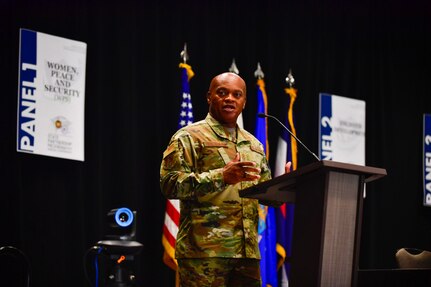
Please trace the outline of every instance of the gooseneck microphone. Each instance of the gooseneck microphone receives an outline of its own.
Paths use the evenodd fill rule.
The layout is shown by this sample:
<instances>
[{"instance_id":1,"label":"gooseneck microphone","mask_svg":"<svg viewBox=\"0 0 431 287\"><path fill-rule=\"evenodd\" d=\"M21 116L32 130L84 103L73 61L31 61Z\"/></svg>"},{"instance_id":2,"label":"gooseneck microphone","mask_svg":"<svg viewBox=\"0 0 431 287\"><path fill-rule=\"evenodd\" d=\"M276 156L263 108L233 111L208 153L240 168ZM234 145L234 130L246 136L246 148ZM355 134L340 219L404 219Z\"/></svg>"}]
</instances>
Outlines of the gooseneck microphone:
<instances>
[{"instance_id":1,"label":"gooseneck microphone","mask_svg":"<svg viewBox=\"0 0 431 287\"><path fill-rule=\"evenodd\" d=\"M258 117L263 118L265 117L274 119L275 120L293 137L295 138L295 140L299 142L311 155L319 161L321 161L319 157L316 155L304 144L286 127L282 122L275 117L274 116L262 113L258 113Z\"/></svg>"}]
</instances>

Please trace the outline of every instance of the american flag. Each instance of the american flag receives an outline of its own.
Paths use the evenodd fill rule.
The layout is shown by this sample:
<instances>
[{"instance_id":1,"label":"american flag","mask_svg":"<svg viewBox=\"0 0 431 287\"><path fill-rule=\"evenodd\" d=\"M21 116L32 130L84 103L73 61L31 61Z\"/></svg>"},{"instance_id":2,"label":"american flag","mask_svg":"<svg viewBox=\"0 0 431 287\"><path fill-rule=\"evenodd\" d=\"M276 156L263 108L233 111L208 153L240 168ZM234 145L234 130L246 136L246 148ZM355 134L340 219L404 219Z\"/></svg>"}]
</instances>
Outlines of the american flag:
<instances>
[{"instance_id":1,"label":"american flag","mask_svg":"<svg viewBox=\"0 0 431 287\"><path fill-rule=\"evenodd\" d=\"M182 68L182 97L181 108L178 127L179 128L186 126L193 123L193 116L192 103L191 99L189 81L194 74L189 65L181 63L179 68Z\"/></svg>"},{"instance_id":2,"label":"american flag","mask_svg":"<svg viewBox=\"0 0 431 287\"><path fill-rule=\"evenodd\" d=\"M175 259L175 246L179 223L180 213L179 200L174 200L167 200L166 207L164 224L163 229L162 242L164 249L163 262L173 270L177 270L177 263ZM181 62L179 66L181 68L182 84L181 99L182 97L181 108L179 118L178 129L193 123L193 117L191 97L190 92L189 81L194 75L190 65Z\"/></svg>"}]
</instances>

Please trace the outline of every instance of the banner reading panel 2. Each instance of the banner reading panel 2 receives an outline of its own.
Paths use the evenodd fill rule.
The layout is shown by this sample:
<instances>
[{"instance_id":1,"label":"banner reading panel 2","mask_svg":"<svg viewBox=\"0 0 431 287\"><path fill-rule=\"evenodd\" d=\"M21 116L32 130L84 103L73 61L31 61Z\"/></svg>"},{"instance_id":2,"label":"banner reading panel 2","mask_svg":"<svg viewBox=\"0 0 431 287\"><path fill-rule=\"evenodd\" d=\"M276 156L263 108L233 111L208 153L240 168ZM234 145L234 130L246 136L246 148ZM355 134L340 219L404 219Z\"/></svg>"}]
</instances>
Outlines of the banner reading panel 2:
<instances>
[{"instance_id":1,"label":"banner reading panel 2","mask_svg":"<svg viewBox=\"0 0 431 287\"><path fill-rule=\"evenodd\" d=\"M330 160L361 165L365 165L365 101L328 94L320 93L319 136L319 157L323 160Z\"/></svg>"}]
</instances>

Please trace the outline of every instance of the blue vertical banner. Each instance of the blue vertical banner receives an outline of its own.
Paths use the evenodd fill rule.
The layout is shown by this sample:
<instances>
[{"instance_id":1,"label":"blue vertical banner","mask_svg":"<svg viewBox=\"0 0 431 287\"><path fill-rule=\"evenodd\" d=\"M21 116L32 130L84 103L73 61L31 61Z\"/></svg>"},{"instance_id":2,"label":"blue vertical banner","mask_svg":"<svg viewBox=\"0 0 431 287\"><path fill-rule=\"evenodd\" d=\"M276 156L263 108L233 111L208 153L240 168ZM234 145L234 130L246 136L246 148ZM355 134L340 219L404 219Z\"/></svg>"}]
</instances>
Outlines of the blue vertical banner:
<instances>
[{"instance_id":1,"label":"blue vertical banner","mask_svg":"<svg viewBox=\"0 0 431 287\"><path fill-rule=\"evenodd\" d=\"M274 287L278 286L277 269L276 238L276 232L274 208L269 206L259 205L259 212L258 235L259 247L261 255L260 268L261 268L262 286L267 287L271 286ZM267 127L267 118L256 117L255 137L263 144L267 159L269 159L268 130ZM265 83L260 77L257 81L257 114L262 113L267 114L267 97L265 89Z\"/></svg>"},{"instance_id":2,"label":"blue vertical banner","mask_svg":"<svg viewBox=\"0 0 431 287\"><path fill-rule=\"evenodd\" d=\"M320 93L320 106L319 129L319 157L324 160L332 160L333 156L332 151L332 128L331 124L332 114L332 95Z\"/></svg>"},{"instance_id":3,"label":"blue vertical banner","mask_svg":"<svg viewBox=\"0 0 431 287\"><path fill-rule=\"evenodd\" d=\"M423 117L423 206L431 206L431 114L424 114Z\"/></svg>"},{"instance_id":4,"label":"blue vertical banner","mask_svg":"<svg viewBox=\"0 0 431 287\"><path fill-rule=\"evenodd\" d=\"M37 65L37 34L35 31L25 30L21 30L19 56L20 60L19 71L18 96L18 114L17 145L17 149L32 153L34 152L35 124L36 112L36 93Z\"/></svg>"}]
</instances>

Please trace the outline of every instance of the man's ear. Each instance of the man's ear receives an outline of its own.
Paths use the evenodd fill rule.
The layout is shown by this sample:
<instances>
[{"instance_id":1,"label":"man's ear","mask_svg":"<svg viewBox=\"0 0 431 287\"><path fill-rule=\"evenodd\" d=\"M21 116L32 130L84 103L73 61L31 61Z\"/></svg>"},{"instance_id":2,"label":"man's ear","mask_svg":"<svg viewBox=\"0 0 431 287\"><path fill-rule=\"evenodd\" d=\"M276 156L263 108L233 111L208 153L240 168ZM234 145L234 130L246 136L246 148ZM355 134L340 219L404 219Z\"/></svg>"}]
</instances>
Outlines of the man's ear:
<instances>
[{"instance_id":1,"label":"man's ear","mask_svg":"<svg viewBox=\"0 0 431 287\"><path fill-rule=\"evenodd\" d=\"M206 97L208 105L209 103L210 105L210 96L211 94L208 90Z\"/></svg>"}]
</instances>

